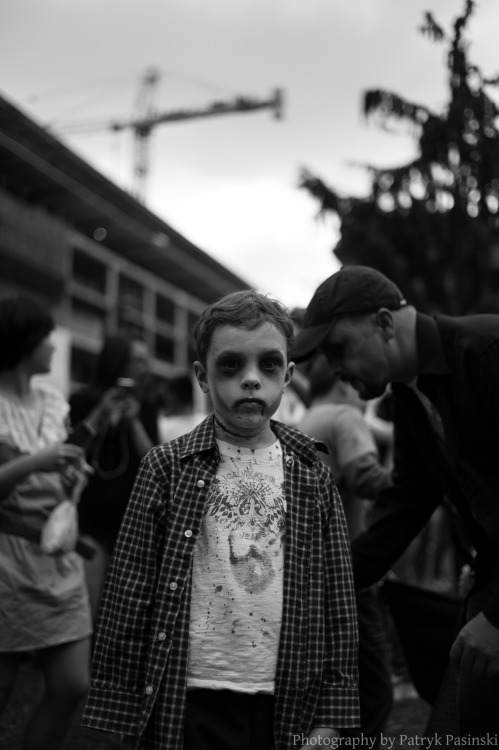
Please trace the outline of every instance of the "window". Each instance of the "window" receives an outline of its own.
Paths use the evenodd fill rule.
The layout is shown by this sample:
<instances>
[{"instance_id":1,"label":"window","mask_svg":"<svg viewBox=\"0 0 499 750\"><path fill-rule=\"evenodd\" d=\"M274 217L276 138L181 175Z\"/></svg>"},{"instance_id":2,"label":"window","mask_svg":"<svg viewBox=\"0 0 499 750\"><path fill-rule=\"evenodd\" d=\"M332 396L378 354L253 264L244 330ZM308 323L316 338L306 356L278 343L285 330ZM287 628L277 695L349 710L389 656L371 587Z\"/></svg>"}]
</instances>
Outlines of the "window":
<instances>
[{"instance_id":1,"label":"window","mask_svg":"<svg viewBox=\"0 0 499 750\"><path fill-rule=\"evenodd\" d=\"M130 278L122 274L119 276L119 306L121 310L128 311L132 311L135 313L142 313L144 309L144 288L141 284Z\"/></svg>"},{"instance_id":2,"label":"window","mask_svg":"<svg viewBox=\"0 0 499 750\"><path fill-rule=\"evenodd\" d=\"M156 300L156 316L159 321L173 325L175 321L175 305L173 300L158 294Z\"/></svg>"},{"instance_id":3,"label":"window","mask_svg":"<svg viewBox=\"0 0 499 750\"><path fill-rule=\"evenodd\" d=\"M83 252L75 248L73 258L73 280L85 288L98 293L102 295L106 295L106 266L102 263Z\"/></svg>"},{"instance_id":4,"label":"window","mask_svg":"<svg viewBox=\"0 0 499 750\"><path fill-rule=\"evenodd\" d=\"M171 339L165 336L157 334L155 342L155 354L157 359L163 362L173 363L175 350L174 343Z\"/></svg>"}]
</instances>

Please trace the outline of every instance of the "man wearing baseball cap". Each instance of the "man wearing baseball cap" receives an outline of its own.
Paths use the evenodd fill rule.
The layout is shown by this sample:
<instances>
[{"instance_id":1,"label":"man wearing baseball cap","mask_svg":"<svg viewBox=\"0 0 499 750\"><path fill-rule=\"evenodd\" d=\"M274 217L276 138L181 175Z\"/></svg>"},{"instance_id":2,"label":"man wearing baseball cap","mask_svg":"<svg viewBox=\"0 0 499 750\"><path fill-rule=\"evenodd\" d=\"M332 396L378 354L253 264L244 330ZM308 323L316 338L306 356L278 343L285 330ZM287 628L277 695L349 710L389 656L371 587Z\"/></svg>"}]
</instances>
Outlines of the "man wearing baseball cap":
<instances>
[{"instance_id":1,"label":"man wearing baseball cap","mask_svg":"<svg viewBox=\"0 0 499 750\"><path fill-rule=\"evenodd\" d=\"M332 370L351 383L365 400L378 397L391 383L395 432L393 486L378 495L376 518L368 530L352 545L354 572L358 589L372 584L387 572L426 523L446 495L459 515L474 553L474 586L467 600L466 623L457 636L450 653L451 664L457 676L457 711L460 734L483 738L499 731L499 315L474 315L458 317L424 315L407 303L397 286L380 272L365 266L346 266L323 282L316 291L305 313L303 329L297 336L292 360L302 362L319 351L325 354Z\"/></svg>"}]
</instances>

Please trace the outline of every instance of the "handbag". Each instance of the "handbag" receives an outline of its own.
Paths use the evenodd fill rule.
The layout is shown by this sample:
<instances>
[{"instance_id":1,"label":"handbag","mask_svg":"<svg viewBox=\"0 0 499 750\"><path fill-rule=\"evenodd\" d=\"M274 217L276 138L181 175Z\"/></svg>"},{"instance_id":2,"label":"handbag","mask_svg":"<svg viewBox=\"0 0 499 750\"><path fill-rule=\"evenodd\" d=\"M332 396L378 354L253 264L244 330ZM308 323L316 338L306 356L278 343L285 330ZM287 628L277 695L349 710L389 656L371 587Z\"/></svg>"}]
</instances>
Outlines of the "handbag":
<instances>
[{"instance_id":1,"label":"handbag","mask_svg":"<svg viewBox=\"0 0 499 750\"><path fill-rule=\"evenodd\" d=\"M45 522L42 528L40 538L40 547L45 554L52 555L67 553L75 549L78 536L78 522L76 506L71 500L65 499L54 508Z\"/></svg>"}]
</instances>

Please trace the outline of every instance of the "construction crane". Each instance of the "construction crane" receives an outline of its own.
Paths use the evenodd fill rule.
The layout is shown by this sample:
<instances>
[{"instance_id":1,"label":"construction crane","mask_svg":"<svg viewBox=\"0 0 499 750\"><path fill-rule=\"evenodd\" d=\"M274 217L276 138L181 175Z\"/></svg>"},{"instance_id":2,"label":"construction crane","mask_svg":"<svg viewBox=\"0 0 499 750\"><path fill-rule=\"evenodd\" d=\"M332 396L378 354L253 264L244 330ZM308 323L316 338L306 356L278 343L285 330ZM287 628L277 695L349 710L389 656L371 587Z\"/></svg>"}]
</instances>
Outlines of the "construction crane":
<instances>
[{"instance_id":1,"label":"construction crane","mask_svg":"<svg viewBox=\"0 0 499 750\"><path fill-rule=\"evenodd\" d=\"M231 100L214 102L202 108L181 109L167 112L155 112L152 104L155 88L160 78L160 72L154 68L150 68L143 77L141 87L137 101L137 115L129 119L69 124L58 129L66 133L85 133L104 129L117 132L129 129L133 131L134 137L134 194L137 199L144 203L149 165L149 139L154 128L160 124L198 118L217 116L232 113L242 113L265 109L273 110L275 119L282 119L284 94L282 89L276 88L269 98L259 99L247 96L237 96Z\"/></svg>"}]
</instances>

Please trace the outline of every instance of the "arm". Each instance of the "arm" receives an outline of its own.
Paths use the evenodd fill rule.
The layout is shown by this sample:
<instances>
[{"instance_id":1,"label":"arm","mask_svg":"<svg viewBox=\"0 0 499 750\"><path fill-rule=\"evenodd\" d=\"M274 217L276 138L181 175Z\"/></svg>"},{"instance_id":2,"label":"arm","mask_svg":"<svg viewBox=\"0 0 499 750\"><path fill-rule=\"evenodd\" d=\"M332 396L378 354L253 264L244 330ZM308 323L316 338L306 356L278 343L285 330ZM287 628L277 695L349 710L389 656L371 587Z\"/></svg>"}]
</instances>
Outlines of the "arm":
<instances>
[{"instance_id":1,"label":"arm","mask_svg":"<svg viewBox=\"0 0 499 750\"><path fill-rule=\"evenodd\" d=\"M420 435L416 436L417 422L423 419L417 397L411 393L407 394L408 399L402 399L394 387L394 421L395 425L393 485L383 490L378 496L374 505L372 521L368 529L352 543L353 566L356 588L361 589L375 583L385 575L424 526L437 506L442 501L443 491L430 470L431 461L425 456L424 451L431 451L431 445L422 444Z\"/></svg>"},{"instance_id":2,"label":"arm","mask_svg":"<svg viewBox=\"0 0 499 750\"><path fill-rule=\"evenodd\" d=\"M472 674L476 679L485 676L490 679L499 675L499 590L496 590L485 604L482 611L468 622L460 631L450 653L451 664L454 668ZM496 341L485 350L474 364L472 371L472 379L477 399L483 406L484 419L490 420L492 432L495 433L495 446L499 445L499 390L497 386L499 371L499 342Z\"/></svg>"},{"instance_id":3,"label":"arm","mask_svg":"<svg viewBox=\"0 0 499 750\"><path fill-rule=\"evenodd\" d=\"M375 442L371 431L363 415L358 409L344 407L331 422L329 429L330 433L330 442L334 447L334 451L338 465L338 469L350 493L357 498L374 499L382 489L390 485L391 470L381 464Z\"/></svg>"},{"instance_id":4,"label":"arm","mask_svg":"<svg viewBox=\"0 0 499 750\"><path fill-rule=\"evenodd\" d=\"M19 454L12 458L16 454L12 450L4 448L0 453L0 496L8 494L15 486L33 472L58 472L62 473L71 465L82 458L83 453L80 447L65 443L57 443L33 454ZM6 457L6 449L10 453L10 457Z\"/></svg>"},{"instance_id":5,"label":"arm","mask_svg":"<svg viewBox=\"0 0 499 750\"><path fill-rule=\"evenodd\" d=\"M153 443L146 431L137 414L136 416L131 417L130 422L131 438L134 444L136 450L139 456L143 456L153 447Z\"/></svg>"},{"instance_id":6,"label":"arm","mask_svg":"<svg viewBox=\"0 0 499 750\"><path fill-rule=\"evenodd\" d=\"M152 448L154 444L146 430L140 418L140 402L132 395L127 395L123 401L123 415L128 421L130 428L130 436L136 451L139 457L143 457Z\"/></svg>"},{"instance_id":7,"label":"arm","mask_svg":"<svg viewBox=\"0 0 499 750\"><path fill-rule=\"evenodd\" d=\"M353 494L361 498L374 500L380 492L391 484L391 470L380 463L378 456L374 453L370 452L361 455L348 463L343 468L343 477L346 484Z\"/></svg>"},{"instance_id":8,"label":"arm","mask_svg":"<svg viewBox=\"0 0 499 750\"><path fill-rule=\"evenodd\" d=\"M92 408L88 406L88 397L75 394L71 401L71 414L74 427L74 435L79 437L81 433L87 443L110 423L112 424L124 418L128 421L130 429L130 437L138 457L143 457L154 445L145 428L140 418L140 402L132 395L124 395L122 390L118 387L114 387L107 390Z\"/></svg>"},{"instance_id":9,"label":"arm","mask_svg":"<svg viewBox=\"0 0 499 750\"><path fill-rule=\"evenodd\" d=\"M322 549L324 613L325 632L328 636L328 645L312 732L308 737L317 739L320 734L326 747L328 740L339 735L337 729L359 726L357 686L357 651L358 641L356 608L352 577L350 547L342 503L329 470L324 466L319 473L319 490L323 499L321 504L322 524Z\"/></svg>"},{"instance_id":10,"label":"arm","mask_svg":"<svg viewBox=\"0 0 499 750\"><path fill-rule=\"evenodd\" d=\"M140 720L145 687L146 669L151 640L151 621L155 600L160 556L157 551L164 548L166 503L160 483L146 456L141 464L118 537L104 588L97 625L91 687L83 720L84 724L96 729L135 736Z\"/></svg>"},{"instance_id":11,"label":"arm","mask_svg":"<svg viewBox=\"0 0 499 750\"><path fill-rule=\"evenodd\" d=\"M393 426L392 422L379 417L376 413L376 409L381 399L376 399L367 402L366 410L364 416L366 422L369 427L378 446L391 450L393 443Z\"/></svg>"}]
</instances>

